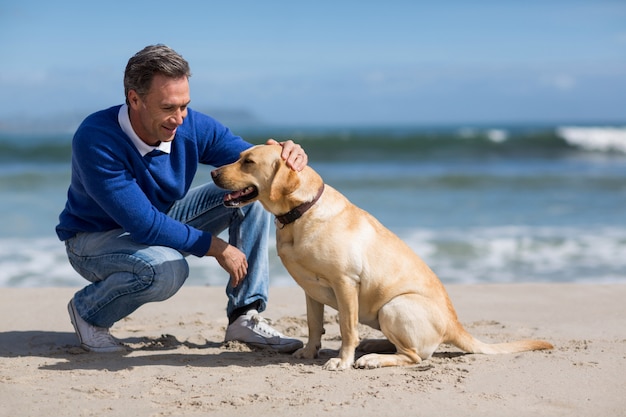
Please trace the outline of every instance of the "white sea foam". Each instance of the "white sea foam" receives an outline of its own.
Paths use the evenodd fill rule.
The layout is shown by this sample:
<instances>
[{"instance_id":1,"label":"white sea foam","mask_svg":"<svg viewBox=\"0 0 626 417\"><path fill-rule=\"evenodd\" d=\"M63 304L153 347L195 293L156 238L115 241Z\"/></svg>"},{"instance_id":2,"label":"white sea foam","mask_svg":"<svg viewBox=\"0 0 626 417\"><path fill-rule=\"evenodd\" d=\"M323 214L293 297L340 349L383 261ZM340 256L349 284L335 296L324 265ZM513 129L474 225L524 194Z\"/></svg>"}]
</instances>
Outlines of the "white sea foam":
<instances>
[{"instance_id":1,"label":"white sea foam","mask_svg":"<svg viewBox=\"0 0 626 417\"><path fill-rule=\"evenodd\" d=\"M572 126L568 127L561 127L557 129L557 134L571 145L580 147L586 150L593 151L599 151L603 152L614 151L626 153L626 127L577 127Z\"/></svg>"},{"instance_id":2,"label":"white sea foam","mask_svg":"<svg viewBox=\"0 0 626 417\"><path fill-rule=\"evenodd\" d=\"M501 143L506 141L509 137L509 133L507 130L494 128L483 131L475 128L465 127L458 130L457 132L460 137L464 139L471 139L483 134L492 142L497 143Z\"/></svg>"},{"instance_id":3,"label":"white sea foam","mask_svg":"<svg viewBox=\"0 0 626 417\"><path fill-rule=\"evenodd\" d=\"M449 229L441 230L409 229L399 232L400 237L431 266L444 283L517 282L626 282L626 228L577 228L512 226L469 229ZM7 238L0 240L0 287L23 287L84 286L87 282L74 271L68 263L63 244L54 238L21 239ZM187 284L199 285L226 286L228 276L213 259L189 257L190 273ZM291 286L296 285L280 262L272 242L270 246L270 286Z\"/></svg>"},{"instance_id":4,"label":"white sea foam","mask_svg":"<svg viewBox=\"0 0 626 417\"><path fill-rule=\"evenodd\" d=\"M444 282L465 283L488 282L526 282L530 281L553 282L626 282L626 230L622 228L607 228L595 229L520 226L516 227L498 227L463 230L439 230L435 231L415 230L403 238L435 271Z\"/></svg>"},{"instance_id":5,"label":"white sea foam","mask_svg":"<svg viewBox=\"0 0 626 417\"><path fill-rule=\"evenodd\" d=\"M486 132L487 138L491 141L495 143L501 143L507 140L509 136L509 134L506 130L500 129L491 129Z\"/></svg>"},{"instance_id":6,"label":"white sea foam","mask_svg":"<svg viewBox=\"0 0 626 417\"><path fill-rule=\"evenodd\" d=\"M63 243L53 237L48 238L0 238L0 287L81 287L88 284L69 264ZM225 286L228 281L228 277L224 270L212 259L191 256L187 258L190 268L190 274L186 284L202 286ZM271 285L294 285L292 280L278 261L273 244L269 256L275 260L270 264L272 278Z\"/></svg>"},{"instance_id":7,"label":"white sea foam","mask_svg":"<svg viewBox=\"0 0 626 417\"><path fill-rule=\"evenodd\" d=\"M0 286L9 287L42 287L83 285L84 281L72 268L68 262L63 244L54 238L37 238L33 239L23 238L5 238L0 240Z\"/></svg>"}]
</instances>

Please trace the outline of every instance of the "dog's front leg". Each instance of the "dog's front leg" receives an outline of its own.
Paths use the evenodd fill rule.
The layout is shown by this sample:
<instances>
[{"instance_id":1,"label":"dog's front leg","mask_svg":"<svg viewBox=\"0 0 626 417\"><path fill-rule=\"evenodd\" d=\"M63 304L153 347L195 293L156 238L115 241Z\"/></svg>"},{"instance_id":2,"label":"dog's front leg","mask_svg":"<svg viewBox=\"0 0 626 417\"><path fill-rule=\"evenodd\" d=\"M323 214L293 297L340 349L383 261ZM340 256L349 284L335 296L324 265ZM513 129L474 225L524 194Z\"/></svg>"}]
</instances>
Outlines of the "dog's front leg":
<instances>
[{"instance_id":1,"label":"dog's front leg","mask_svg":"<svg viewBox=\"0 0 626 417\"><path fill-rule=\"evenodd\" d=\"M339 316L340 331L342 342L338 357L330 359L324 366L324 369L331 370L343 370L349 368L354 364L355 350L359 342L358 327L358 288L352 280L348 279L341 279L338 285L333 288L337 300Z\"/></svg>"},{"instance_id":2,"label":"dog's front leg","mask_svg":"<svg viewBox=\"0 0 626 417\"><path fill-rule=\"evenodd\" d=\"M321 347L321 338L324 332L323 321L324 317L324 304L320 303L312 298L308 295L306 295L307 318L308 330L308 341L306 346L294 352L293 356L297 358L306 359L311 359L316 358Z\"/></svg>"}]
</instances>

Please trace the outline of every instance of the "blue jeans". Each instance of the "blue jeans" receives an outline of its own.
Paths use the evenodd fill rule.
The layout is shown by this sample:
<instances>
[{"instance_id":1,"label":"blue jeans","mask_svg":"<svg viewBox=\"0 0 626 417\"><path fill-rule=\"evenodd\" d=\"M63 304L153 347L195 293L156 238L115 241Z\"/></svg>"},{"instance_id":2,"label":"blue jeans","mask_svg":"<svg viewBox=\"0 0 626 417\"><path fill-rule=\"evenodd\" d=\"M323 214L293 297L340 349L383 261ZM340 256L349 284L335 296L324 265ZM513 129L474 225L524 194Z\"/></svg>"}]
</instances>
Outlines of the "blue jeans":
<instances>
[{"instance_id":1,"label":"blue jeans","mask_svg":"<svg viewBox=\"0 0 626 417\"><path fill-rule=\"evenodd\" d=\"M185 258L188 254L163 246L148 246L134 242L121 228L105 232L81 233L66 241L66 248L69 260L74 269L92 283L75 294L74 299L77 312L84 320L93 325L108 328L146 303L165 300L175 294L184 283L189 273L189 268ZM237 309L256 302L260 312L266 308L269 280L268 241L270 224L270 216L258 202L236 209L225 207L222 202L225 191L210 183L193 189L182 199L174 204L167 214L173 218L201 230L210 232L215 236L228 228L230 244L237 247L246 255L248 263L248 275L238 287L227 284L226 293L228 298L227 311L228 316Z\"/></svg>"}]
</instances>

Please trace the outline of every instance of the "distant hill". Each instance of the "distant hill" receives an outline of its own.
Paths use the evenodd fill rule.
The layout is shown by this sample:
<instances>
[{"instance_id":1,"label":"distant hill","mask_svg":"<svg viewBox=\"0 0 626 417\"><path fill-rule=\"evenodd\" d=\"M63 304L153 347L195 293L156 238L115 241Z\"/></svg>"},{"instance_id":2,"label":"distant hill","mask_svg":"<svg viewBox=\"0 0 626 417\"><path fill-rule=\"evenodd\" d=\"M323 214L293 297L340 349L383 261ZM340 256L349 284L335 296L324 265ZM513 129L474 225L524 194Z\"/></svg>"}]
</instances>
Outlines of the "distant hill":
<instances>
[{"instance_id":1,"label":"distant hill","mask_svg":"<svg viewBox=\"0 0 626 417\"><path fill-rule=\"evenodd\" d=\"M57 115L41 116L20 115L12 118L0 119L0 133L9 133L42 134L46 133L53 134L74 132L83 119L85 115L74 113L62 113Z\"/></svg>"},{"instance_id":2,"label":"distant hill","mask_svg":"<svg viewBox=\"0 0 626 417\"><path fill-rule=\"evenodd\" d=\"M59 113L42 116L32 116L25 114L10 118L6 117L0 120L0 133L52 134L65 133L73 133L88 113L72 112ZM207 109L194 109L210 115L225 125L231 127L255 127L263 124L252 112L246 109L238 109L211 108Z\"/></svg>"},{"instance_id":3,"label":"distant hill","mask_svg":"<svg viewBox=\"0 0 626 417\"><path fill-rule=\"evenodd\" d=\"M211 116L219 121L223 124L230 127L243 127L263 125L263 123L250 111L246 109L238 109L211 108L207 109L195 109Z\"/></svg>"}]
</instances>

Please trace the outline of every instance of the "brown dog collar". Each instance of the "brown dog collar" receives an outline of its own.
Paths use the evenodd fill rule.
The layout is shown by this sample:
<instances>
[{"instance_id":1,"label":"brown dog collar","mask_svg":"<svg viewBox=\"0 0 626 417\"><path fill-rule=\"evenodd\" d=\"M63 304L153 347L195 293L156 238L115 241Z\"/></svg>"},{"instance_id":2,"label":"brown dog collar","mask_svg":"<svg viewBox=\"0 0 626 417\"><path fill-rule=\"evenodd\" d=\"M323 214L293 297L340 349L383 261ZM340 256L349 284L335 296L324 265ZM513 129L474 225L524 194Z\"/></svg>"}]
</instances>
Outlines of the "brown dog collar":
<instances>
[{"instance_id":1,"label":"brown dog collar","mask_svg":"<svg viewBox=\"0 0 626 417\"><path fill-rule=\"evenodd\" d=\"M294 208L285 214L276 216L276 221L277 226L281 228L288 224L292 223L298 219L307 211L318 201L322 194L324 190L324 185L323 183L313 201L306 202Z\"/></svg>"}]
</instances>

